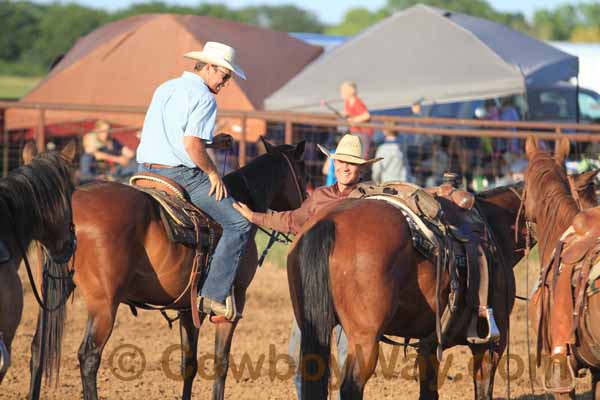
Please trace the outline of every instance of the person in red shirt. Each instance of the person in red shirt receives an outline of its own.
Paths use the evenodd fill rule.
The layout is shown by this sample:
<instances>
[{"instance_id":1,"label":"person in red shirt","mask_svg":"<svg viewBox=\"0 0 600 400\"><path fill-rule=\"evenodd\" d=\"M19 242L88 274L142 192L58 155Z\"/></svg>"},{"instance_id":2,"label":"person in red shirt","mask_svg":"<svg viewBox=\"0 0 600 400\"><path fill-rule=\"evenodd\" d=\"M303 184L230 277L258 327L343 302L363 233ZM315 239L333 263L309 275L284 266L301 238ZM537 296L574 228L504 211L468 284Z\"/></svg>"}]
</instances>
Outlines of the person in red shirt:
<instances>
[{"instance_id":1,"label":"person in red shirt","mask_svg":"<svg viewBox=\"0 0 600 400\"><path fill-rule=\"evenodd\" d=\"M369 128L360 128L353 125L369 122L371 116L364 102L359 98L356 84L351 81L344 81L340 87L340 94L344 101L344 110L343 115L351 126L349 131L352 133L361 136L361 140L363 144L364 157L368 157L371 143L371 137L373 134L373 129Z\"/></svg>"}]
</instances>

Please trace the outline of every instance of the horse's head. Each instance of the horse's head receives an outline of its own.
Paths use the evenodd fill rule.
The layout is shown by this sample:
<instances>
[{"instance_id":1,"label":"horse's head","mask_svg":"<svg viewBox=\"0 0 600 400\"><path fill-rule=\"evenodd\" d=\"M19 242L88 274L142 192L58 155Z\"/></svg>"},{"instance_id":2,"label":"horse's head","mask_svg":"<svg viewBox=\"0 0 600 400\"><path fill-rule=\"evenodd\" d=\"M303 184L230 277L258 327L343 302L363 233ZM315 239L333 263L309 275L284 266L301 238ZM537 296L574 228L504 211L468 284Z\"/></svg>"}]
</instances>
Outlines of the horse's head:
<instances>
[{"instance_id":1,"label":"horse's head","mask_svg":"<svg viewBox=\"0 0 600 400\"><path fill-rule=\"evenodd\" d=\"M559 210L549 210L548 207L558 205L557 199L562 198L570 199L570 189L566 172L565 161L569 153L570 147L568 139L564 138L556 142L556 148L554 158L550 153L539 148L537 141L531 136L527 138L525 149L528 165L525 173L524 204L525 217L529 221L537 224L540 214L548 214Z\"/></svg>"},{"instance_id":2,"label":"horse's head","mask_svg":"<svg viewBox=\"0 0 600 400\"><path fill-rule=\"evenodd\" d=\"M76 153L76 141L72 141L60 152L49 152L36 154L35 147L26 146L23 153L23 158L26 164L22 169L23 181L30 187L34 197L35 210L40 222L33 230L33 238L39 241L48 251L53 261L57 263L66 263L75 251L76 243L75 229L73 221L71 202L71 197L74 190L72 163Z\"/></svg>"},{"instance_id":3,"label":"horse's head","mask_svg":"<svg viewBox=\"0 0 600 400\"><path fill-rule=\"evenodd\" d=\"M302 141L295 146L289 145L284 145L274 146L261 137L262 142L268 155L280 160L281 186L276 190L273 198L269 206L272 210L279 211L291 210L298 208L306 198L306 184L308 180L308 176L305 165L304 160L305 141Z\"/></svg>"}]
</instances>

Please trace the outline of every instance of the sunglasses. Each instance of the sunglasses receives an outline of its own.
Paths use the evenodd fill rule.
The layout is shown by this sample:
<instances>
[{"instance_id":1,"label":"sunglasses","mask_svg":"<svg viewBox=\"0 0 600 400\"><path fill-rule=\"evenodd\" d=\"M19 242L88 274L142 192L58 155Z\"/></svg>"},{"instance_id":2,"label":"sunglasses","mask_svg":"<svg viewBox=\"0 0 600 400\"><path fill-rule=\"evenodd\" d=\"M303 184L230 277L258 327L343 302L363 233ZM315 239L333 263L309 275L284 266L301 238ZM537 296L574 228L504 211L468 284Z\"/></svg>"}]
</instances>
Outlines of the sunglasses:
<instances>
[{"instance_id":1,"label":"sunglasses","mask_svg":"<svg viewBox=\"0 0 600 400\"><path fill-rule=\"evenodd\" d=\"M216 71L221 73L223 82L227 82L232 76L231 73L227 72L224 71L218 68L213 66L213 69Z\"/></svg>"}]
</instances>

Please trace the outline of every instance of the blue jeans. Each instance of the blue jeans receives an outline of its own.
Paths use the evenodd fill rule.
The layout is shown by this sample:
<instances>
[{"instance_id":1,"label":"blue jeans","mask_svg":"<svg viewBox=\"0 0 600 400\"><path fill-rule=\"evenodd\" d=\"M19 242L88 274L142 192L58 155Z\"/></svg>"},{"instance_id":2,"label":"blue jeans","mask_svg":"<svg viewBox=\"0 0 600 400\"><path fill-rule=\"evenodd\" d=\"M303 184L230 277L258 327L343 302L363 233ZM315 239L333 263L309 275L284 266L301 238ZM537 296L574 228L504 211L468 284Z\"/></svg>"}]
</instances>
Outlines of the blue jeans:
<instances>
[{"instance_id":1,"label":"blue jeans","mask_svg":"<svg viewBox=\"0 0 600 400\"><path fill-rule=\"evenodd\" d=\"M245 247L250 235L251 223L247 220L232 207L234 200L231 196L216 202L214 195L208 196L211 185L207 174L200 169L181 166L165 169L149 169L140 164L139 170L156 173L171 179L178 183L186 189L193 204L199 208L220 224L223 229L222 235L217 245L210 264L206 278L201 289L201 295L216 301L223 303L228 295L236 276Z\"/></svg>"},{"instance_id":2,"label":"blue jeans","mask_svg":"<svg viewBox=\"0 0 600 400\"><path fill-rule=\"evenodd\" d=\"M294 318L292 322L290 338L288 348L288 355L294 360L295 360L298 367L294 379L294 383L296 388L297 398L299 400L301 399L301 372L299 364L300 356L301 332ZM343 379L343 369L347 355L348 349L348 343L347 338L340 324L337 324L334 329L336 339L337 355L337 364L342 372L341 379ZM340 397L339 392L338 394L338 400Z\"/></svg>"}]
</instances>

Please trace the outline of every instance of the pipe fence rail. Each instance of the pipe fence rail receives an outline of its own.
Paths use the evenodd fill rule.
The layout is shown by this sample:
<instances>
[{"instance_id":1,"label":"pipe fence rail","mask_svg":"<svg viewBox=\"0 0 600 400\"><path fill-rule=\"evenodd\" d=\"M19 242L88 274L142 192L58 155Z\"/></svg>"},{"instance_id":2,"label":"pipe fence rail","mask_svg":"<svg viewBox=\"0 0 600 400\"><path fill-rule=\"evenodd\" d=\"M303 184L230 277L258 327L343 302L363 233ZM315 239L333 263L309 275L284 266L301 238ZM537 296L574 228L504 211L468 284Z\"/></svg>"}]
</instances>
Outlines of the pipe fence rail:
<instances>
[{"instance_id":1,"label":"pipe fence rail","mask_svg":"<svg viewBox=\"0 0 600 400\"><path fill-rule=\"evenodd\" d=\"M405 155L407 167L414 182L424 185L437 183L444 169L457 171L470 182L477 178L487 183L507 174L522 157L524 139L531 135L537 138L551 141L567 136L574 144L573 159L589 159L593 165L597 164L600 153L600 124L584 124L520 121L497 121L420 117L373 116L370 122L351 126L344 120L333 114L294 113L281 111L256 111L224 110L218 112L218 119L239 120L240 132L231 132L236 140L233 156L219 151L214 157L220 171L226 172L245 164L259 153L256 143L248 141L248 120L260 120L266 123L266 137L277 144L292 144L304 139L307 143L306 152L307 165L311 173L313 187L325 183L323 167L325 159L316 148L317 143L333 148L341 133L360 130L371 130L377 133L370 138L382 138L384 132L396 132L398 143ZM20 163L20 153L25 141L25 132L33 132L33 139L40 151L45 150L50 139L58 148L67 140L63 137L50 136L47 126L48 114L53 111L103 113L121 113L144 116L147 107L131 106L94 105L0 101L0 127L2 131L2 166L3 176ZM19 109L38 110L37 118L27 128L8 131L3 119L6 109ZM84 133L78 120L58 123L64 128L72 127L73 136L80 140ZM120 127L111 129L112 133L137 131L140 127Z\"/></svg>"}]
</instances>

